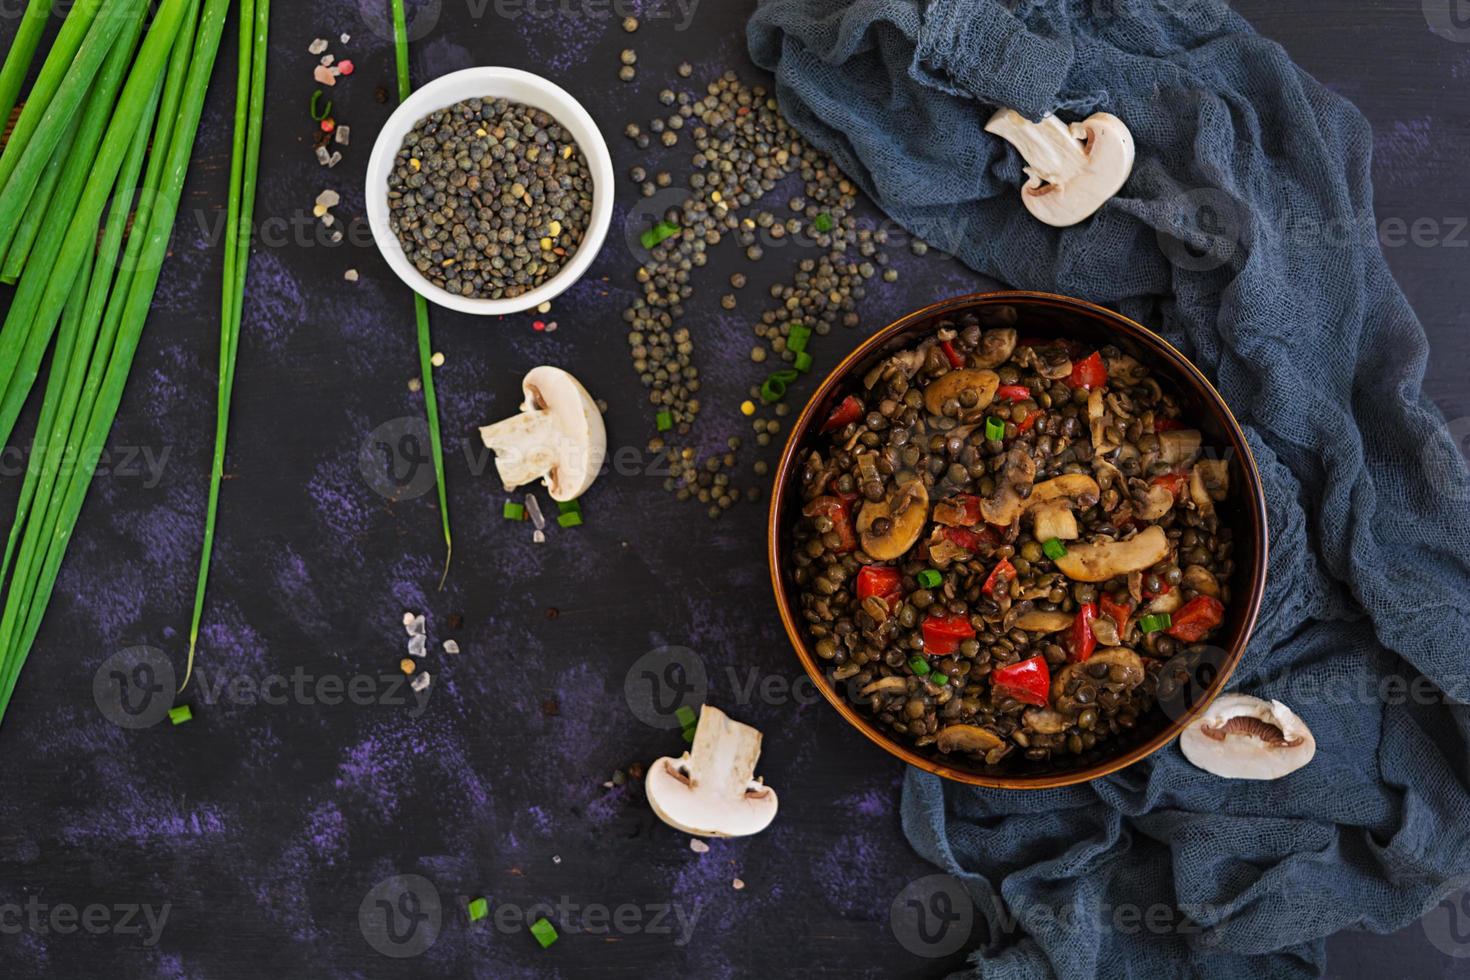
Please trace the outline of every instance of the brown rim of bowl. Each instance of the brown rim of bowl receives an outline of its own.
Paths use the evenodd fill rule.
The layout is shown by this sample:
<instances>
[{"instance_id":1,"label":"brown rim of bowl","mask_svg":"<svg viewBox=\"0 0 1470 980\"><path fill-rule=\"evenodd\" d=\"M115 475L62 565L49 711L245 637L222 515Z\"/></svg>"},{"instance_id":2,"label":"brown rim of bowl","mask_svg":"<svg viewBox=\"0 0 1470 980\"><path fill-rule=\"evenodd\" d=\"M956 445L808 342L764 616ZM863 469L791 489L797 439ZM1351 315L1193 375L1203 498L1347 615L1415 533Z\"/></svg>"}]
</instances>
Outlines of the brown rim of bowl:
<instances>
[{"instance_id":1,"label":"brown rim of bowl","mask_svg":"<svg viewBox=\"0 0 1470 980\"><path fill-rule=\"evenodd\" d=\"M792 425L775 474L768 520L768 564L771 582L785 631L805 670L826 699L845 720L882 749L917 768L954 781L977 786L1006 789L1047 789L1087 782L1118 771L1165 747L1224 690L1248 643L1256 625L1265 588L1269 538L1265 498L1259 472L1245 435L1226 402L1205 375L1184 355L1152 330L1110 309L1085 301L1056 294L1030 291L999 291L970 294L943 300L906 315L873 334L829 372ZM1151 738L1117 756L1071 772L1024 775L988 775L951 767L921 755L879 730L837 694L802 637L782 579L780 557L781 520L798 447L806 440L815 410L835 388L847 382L850 370L879 346L915 324L963 307L1012 303L1068 308L1116 324L1122 333L1136 338L1195 384L1218 409L1233 449L1238 453L1249 484L1256 560L1251 575L1252 584L1241 627L1214 681L1189 709Z\"/></svg>"}]
</instances>

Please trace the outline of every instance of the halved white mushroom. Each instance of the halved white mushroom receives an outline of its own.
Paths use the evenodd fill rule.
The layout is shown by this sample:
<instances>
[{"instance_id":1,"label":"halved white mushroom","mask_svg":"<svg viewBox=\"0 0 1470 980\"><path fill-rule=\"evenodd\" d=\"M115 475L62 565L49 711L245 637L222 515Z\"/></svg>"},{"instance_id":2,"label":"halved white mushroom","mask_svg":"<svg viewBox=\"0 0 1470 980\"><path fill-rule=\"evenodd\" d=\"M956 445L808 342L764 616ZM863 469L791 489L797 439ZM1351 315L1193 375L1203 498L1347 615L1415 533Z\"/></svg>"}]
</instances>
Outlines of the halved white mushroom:
<instances>
[{"instance_id":1,"label":"halved white mushroom","mask_svg":"<svg viewBox=\"0 0 1470 980\"><path fill-rule=\"evenodd\" d=\"M1102 455L1117 447L1108 437L1107 432L1108 425L1102 388L1095 388L1088 394L1087 411L1094 454Z\"/></svg>"},{"instance_id":2,"label":"halved white mushroom","mask_svg":"<svg viewBox=\"0 0 1470 980\"><path fill-rule=\"evenodd\" d=\"M1023 713L1023 722L1030 729L1041 734L1059 734L1065 732L1070 723L1066 716L1054 710L1043 708L1031 708Z\"/></svg>"},{"instance_id":3,"label":"halved white mushroom","mask_svg":"<svg viewBox=\"0 0 1470 980\"><path fill-rule=\"evenodd\" d=\"M906 692L908 682L904 677L896 676L889 676L874 681L863 687L858 694L863 697L879 694L889 695Z\"/></svg>"},{"instance_id":4,"label":"halved white mushroom","mask_svg":"<svg viewBox=\"0 0 1470 980\"><path fill-rule=\"evenodd\" d=\"M1202 443L1202 433L1197 429L1178 429L1163 432L1158 434L1160 458L1167 464L1178 465L1191 462L1199 451Z\"/></svg>"},{"instance_id":5,"label":"halved white mushroom","mask_svg":"<svg viewBox=\"0 0 1470 980\"><path fill-rule=\"evenodd\" d=\"M1018 334L1014 328L1004 327L987 330L983 333L979 346L970 359L970 367L986 369L994 368L1002 364L1012 356L1017 343Z\"/></svg>"},{"instance_id":6,"label":"halved white mushroom","mask_svg":"<svg viewBox=\"0 0 1470 980\"><path fill-rule=\"evenodd\" d=\"M1051 502L1030 510L1034 523L1034 535L1037 541L1045 542L1054 539L1065 541L1076 540L1079 536L1079 528L1069 502L1065 500Z\"/></svg>"},{"instance_id":7,"label":"halved white mushroom","mask_svg":"<svg viewBox=\"0 0 1470 980\"><path fill-rule=\"evenodd\" d=\"M1221 595L1221 588L1215 575L1207 569L1199 565L1190 565L1183 570L1182 586L1198 593L1217 598Z\"/></svg>"},{"instance_id":8,"label":"halved white mushroom","mask_svg":"<svg viewBox=\"0 0 1470 980\"><path fill-rule=\"evenodd\" d=\"M1067 498L1083 508L1093 506L1098 502L1100 491L1098 482L1085 474L1064 474L1049 480L1035 484L1026 504L1028 510Z\"/></svg>"},{"instance_id":9,"label":"halved white mushroom","mask_svg":"<svg viewBox=\"0 0 1470 980\"><path fill-rule=\"evenodd\" d=\"M991 496L981 501L981 515L988 524L1007 527L1014 523L1025 510L1027 494L1031 489L1035 474L1035 462L1024 449L1018 446L1012 448L1008 453L1000 475L1000 480Z\"/></svg>"},{"instance_id":10,"label":"halved white mushroom","mask_svg":"<svg viewBox=\"0 0 1470 980\"><path fill-rule=\"evenodd\" d=\"M734 721L714 706L703 705L691 750L676 759L669 757L659 759L650 767L645 783L646 794L653 811L662 821L684 832L701 837L736 837L759 833L769 825L778 811L777 793L753 775L763 739L759 730Z\"/></svg>"},{"instance_id":11,"label":"halved white mushroom","mask_svg":"<svg viewBox=\"0 0 1470 980\"><path fill-rule=\"evenodd\" d=\"M1010 142L1027 162L1024 171L1028 178L1022 189L1023 202L1030 214L1054 228L1074 225L1093 214L1123 187L1134 165L1135 143L1125 123L1109 113L1095 113L1082 121L1068 125L1049 114L1034 124L1012 109L1002 108L993 115L984 128Z\"/></svg>"},{"instance_id":12,"label":"halved white mushroom","mask_svg":"<svg viewBox=\"0 0 1470 980\"><path fill-rule=\"evenodd\" d=\"M1151 485L1142 496L1134 498L1134 507L1136 516L1146 521L1156 521L1162 518L1171 510L1175 503L1174 495L1166 487L1158 485Z\"/></svg>"},{"instance_id":13,"label":"halved white mushroom","mask_svg":"<svg viewBox=\"0 0 1470 980\"><path fill-rule=\"evenodd\" d=\"M936 745L941 752L964 752L984 754L1000 747L1004 741L997 735L988 729L973 725L963 724L953 724L941 729L936 735Z\"/></svg>"},{"instance_id":14,"label":"halved white mushroom","mask_svg":"<svg viewBox=\"0 0 1470 980\"><path fill-rule=\"evenodd\" d=\"M1075 616L1064 612L1052 611L1032 610L1022 614L1016 619L1014 626L1026 631L1047 634L1055 633L1070 628L1075 620Z\"/></svg>"},{"instance_id":15,"label":"halved white mushroom","mask_svg":"<svg viewBox=\"0 0 1470 980\"><path fill-rule=\"evenodd\" d=\"M927 489L921 480L913 479L892 489L882 500L865 502L859 513L856 527L864 552L876 560L883 561L897 559L906 553L916 542L928 520L929 500ZM887 522L881 532L875 531L875 525L880 519Z\"/></svg>"},{"instance_id":16,"label":"halved white mushroom","mask_svg":"<svg viewBox=\"0 0 1470 980\"><path fill-rule=\"evenodd\" d=\"M1123 541L1105 541L1069 547L1067 554L1056 560L1057 567L1072 580L1092 583L1104 582L1114 577L1144 570L1158 563L1168 556L1170 550L1167 535L1161 527L1152 525L1133 538Z\"/></svg>"},{"instance_id":17,"label":"halved white mushroom","mask_svg":"<svg viewBox=\"0 0 1470 980\"><path fill-rule=\"evenodd\" d=\"M1180 739L1181 749L1190 762L1204 770L1225 778L1260 780L1278 779L1306 765L1315 755L1315 740L1304 722L1282 702L1233 693L1221 696L1203 714L1186 728Z\"/></svg>"},{"instance_id":18,"label":"halved white mushroom","mask_svg":"<svg viewBox=\"0 0 1470 980\"><path fill-rule=\"evenodd\" d=\"M945 403L954 399L960 406L959 416L963 419L979 418L991 404L999 385L999 377L995 372L984 369L962 368L948 372L926 386L923 397L927 411L932 415L942 416ZM965 392L974 392L973 403L966 405Z\"/></svg>"},{"instance_id":19,"label":"halved white mushroom","mask_svg":"<svg viewBox=\"0 0 1470 980\"><path fill-rule=\"evenodd\" d=\"M1110 384L1119 384L1125 386L1131 386L1139 384L1147 377L1147 368L1130 355L1120 354L1104 357Z\"/></svg>"},{"instance_id":20,"label":"halved white mushroom","mask_svg":"<svg viewBox=\"0 0 1470 980\"><path fill-rule=\"evenodd\" d=\"M567 502L581 497L598 477L606 455L606 432L601 412L584 387L570 374L556 367L540 366L527 373L523 381L524 400L520 414L479 430L485 446L496 453L496 468L507 491L541 479L555 501Z\"/></svg>"}]
</instances>

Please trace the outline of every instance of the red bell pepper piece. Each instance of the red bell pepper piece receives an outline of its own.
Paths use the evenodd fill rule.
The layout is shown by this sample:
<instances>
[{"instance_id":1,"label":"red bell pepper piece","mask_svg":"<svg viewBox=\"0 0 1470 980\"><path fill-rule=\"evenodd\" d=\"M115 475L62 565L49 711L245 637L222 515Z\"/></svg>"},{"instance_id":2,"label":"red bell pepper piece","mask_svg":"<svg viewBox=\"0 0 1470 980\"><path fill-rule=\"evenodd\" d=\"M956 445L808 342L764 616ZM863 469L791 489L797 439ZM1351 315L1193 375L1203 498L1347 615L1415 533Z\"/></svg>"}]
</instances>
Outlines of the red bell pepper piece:
<instances>
[{"instance_id":1,"label":"red bell pepper piece","mask_svg":"<svg viewBox=\"0 0 1470 980\"><path fill-rule=\"evenodd\" d=\"M981 522L981 499L974 495L964 494L941 502L935 509L936 521L951 526L973 526Z\"/></svg>"},{"instance_id":2,"label":"red bell pepper piece","mask_svg":"<svg viewBox=\"0 0 1470 980\"><path fill-rule=\"evenodd\" d=\"M996 396L1003 400L1014 402L1022 401L1031 398L1031 392L1028 386L1020 385L1002 385L997 389Z\"/></svg>"},{"instance_id":3,"label":"red bell pepper piece","mask_svg":"<svg viewBox=\"0 0 1470 980\"><path fill-rule=\"evenodd\" d=\"M1177 500L1186 489L1189 478L1185 473L1169 473L1156 477L1151 481L1151 485L1164 487L1174 495Z\"/></svg>"},{"instance_id":4,"label":"red bell pepper piece","mask_svg":"<svg viewBox=\"0 0 1470 980\"><path fill-rule=\"evenodd\" d=\"M945 615L934 614L927 617L922 624L924 648L927 654L938 656L947 656L957 651L963 640L973 638L976 634L967 616L953 614Z\"/></svg>"},{"instance_id":5,"label":"red bell pepper piece","mask_svg":"<svg viewBox=\"0 0 1470 980\"><path fill-rule=\"evenodd\" d=\"M1224 616L1224 605L1210 596L1201 595L1191 600L1172 615L1172 625L1167 631L1169 635L1181 641L1191 643L1198 642L1211 630L1220 625Z\"/></svg>"},{"instance_id":6,"label":"red bell pepper piece","mask_svg":"<svg viewBox=\"0 0 1470 980\"><path fill-rule=\"evenodd\" d=\"M1016 426L1018 434L1024 434L1030 430L1043 414L1042 410L1038 409L1029 412L1024 420Z\"/></svg>"},{"instance_id":7,"label":"red bell pepper piece","mask_svg":"<svg viewBox=\"0 0 1470 980\"><path fill-rule=\"evenodd\" d=\"M1051 681L1050 671L1045 657L1035 656L1019 663L992 671L990 675L992 690L995 695L1011 698L1019 702L1045 708L1049 700Z\"/></svg>"},{"instance_id":8,"label":"red bell pepper piece","mask_svg":"<svg viewBox=\"0 0 1470 980\"><path fill-rule=\"evenodd\" d=\"M987 595L993 595L1002 575L1008 583L1016 578L1016 569L1007 559L1003 559L994 566L982 587L982 592Z\"/></svg>"},{"instance_id":9,"label":"red bell pepper piece","mask_svg":"<svg viewBox=\"0 0 1470 980\"><path fill-rule=\"evenodd\" d=\"M822 427L821 432L825 433L842 428L861 419L864 413L863 403L855 396L849 395L836 407Z\"/></svg>"},{"instance_id":10,"label":"red bell pepper piece","mask_svg":"<svg viewBox=\"0 0 1470 980\"><path fill-rule=\"evenodd\" d=\"M877 596L883 599L892 610L902 599L901 575L898 570L889 566L877 565L869 565L862 568L857 577L857 596L861 602L873 596Z\"/></svg>"},{"instance_id":11,"label":"red bell pepper piece","mask_svg":"<svg viewBox=\"0 0 1470 980\"><path fill-rule=\"evenodd\" d=\"M963 367L965 363L965 358L955 350L950 341L942 341L940 344L941 349L945 355L953 369L959 369Z\"/></svg>"},{"instance_id":12,"label":"red bell pepper piece","mask_svg":"<svg viewBox=\"0 0 1470 980\"><path fill-rule=\"evenodd\" d=\"M1091 390L1107 383L1108 379L1108 372L1099 352L1095 351L1088 357L1080 361L1074 362L1073 370L1068 382L1071 387Z\"/></svg>"},{"instance_id":13,"label":"red bell pepper piece","mask_svg":"<svg viewBox=\"0 0 1470 980\"><path fill-rule=\"evenodd\" d=\"M1153 429L1155 433L1176 430L1181 430L1186 427L1181 421L1171 418L1155 417L1154 422Z\"/></svg>"},{"instance_id":14,"label":"red bell pepper piece","mask_svg":"<svg viewBox=\"0 0 1470 980\"><path fill-rule=\"evenodd\" d=\"M1101 614L1110 617L1116 625L1120 634L1126 631L1127 624L1132 612L1132 601L1125 601L1121 602L1113 598L1110 593L1103 592L1098 599Z\"/></svg>"},{"instance_id":15,"label":"red bell pepper piece","mask_svg":"<svg viewBox=\"0 0 1470 980\"><path fill-rule=\"evenodd\" d=\"M973 554L978 552L987 539L983 534L969 529L957 527L943 527L941 533L944 537L957 546Z\"/></svg>"},{"instance_id":16,"label":"red bell pepper piece","mask_svg":"<svg viewBox=\"0 0 1470 980\"><path fill-rule=\"evenodd\" d=\"M1094 603L1086 603L1079 608L1068 638L1068 645L1073 662L1085 662L1096 649L1097 640L1092 630L1091 623L1097 617L1098 609Z\"/></svg>"},{"instance_id":17,"label":"red bell pepper piece","mask_svg":"<svg viewBox=\"0 0 1470 980\"><path fill-rule=\"evenodd\" d=\"M833 530L839 535L840 543L837 553L845 554L855 550L857 546L857 539L854 531L851 513L851 505L856 499L856 495L845 495L841 496L824 496L814 499L802 510L807 517L827 516L833 524Z\"/></svg>"}]
</instances>

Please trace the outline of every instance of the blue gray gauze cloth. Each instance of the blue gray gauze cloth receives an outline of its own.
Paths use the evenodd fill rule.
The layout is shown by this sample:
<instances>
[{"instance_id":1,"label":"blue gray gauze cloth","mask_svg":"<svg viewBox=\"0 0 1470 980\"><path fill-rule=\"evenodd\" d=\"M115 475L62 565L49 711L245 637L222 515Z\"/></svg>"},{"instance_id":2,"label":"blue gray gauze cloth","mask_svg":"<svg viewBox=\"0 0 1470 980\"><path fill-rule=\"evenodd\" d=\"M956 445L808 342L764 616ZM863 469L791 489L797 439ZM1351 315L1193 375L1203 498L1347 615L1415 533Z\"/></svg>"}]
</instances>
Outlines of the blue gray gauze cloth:
<instances>
[{"instance_id":1,"label":"blue gray gauze cloth","mask_svg":"<svg viewBox=\"0 0 1470 980\"><path fill-rule=\"evenodd\" d=\"M1175 745L1111 777L1067 789L1031 793L974 790L909 770L902 808L905 831L918 851L966 884L981 920L970 962L985 977L1277 977L1321 974L1326 936L1343 929L1398 930L1464 884L1470 867L1470 617L1470 483L1454 434L1422 392L1426 335L1390 274L1376 239L1370 171L1371 132L1363 117L1217 0L1066 2L971 0L762 0L747 29L753 60L775 73L783 114L897 221L980 272L1019 288L1056 291L1110 306L1160 331L1211 376L1245 428L1267 486L1272 551L1264 613L1231 687L1291 705L1313 729L1319 750L1312 764L1277 782L1225 781L1191 767ZM996 106L1072 120L1103 110L1121 117L1137 140L1137 166L1122 192L1092 218L1060 232L1031 219L1019 200L1022 160L982 127ZM1133 914L1164 904L1151 926Z\"/></svg>"}]
</instances>

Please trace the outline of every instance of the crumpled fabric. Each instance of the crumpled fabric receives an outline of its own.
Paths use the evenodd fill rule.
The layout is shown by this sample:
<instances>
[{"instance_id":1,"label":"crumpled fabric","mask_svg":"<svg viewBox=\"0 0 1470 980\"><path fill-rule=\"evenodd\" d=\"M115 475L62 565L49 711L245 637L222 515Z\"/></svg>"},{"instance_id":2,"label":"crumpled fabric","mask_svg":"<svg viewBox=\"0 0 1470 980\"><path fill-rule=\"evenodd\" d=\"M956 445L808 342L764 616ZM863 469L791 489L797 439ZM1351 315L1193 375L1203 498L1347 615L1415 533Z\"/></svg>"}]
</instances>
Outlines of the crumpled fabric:
<instances>
[{"instance_id":1,"label":"crumpled fabric","mask_svg":"<svg viewBox=\"0 0 1470 980\"><path fill-rule=\"evenodd\" d=\"M1370 173L1371 132L1364 118L1217 0L1046 2L966 0L762 0L747 28L753 60L773 72L783 114L896 221L976 270L1016 287L1060 292L1110 306L1158 330L1210 375L1246 429L1267 488L1272 549L1265 609L1231 689L1290 704L1315 732L1319 753L1309 766L1277 782L1224 781L1191 767L1176 744L1112 777L1061 790L1025 793L977 790L909 770L901 813L916 850L966 884L979 922L969 963L984 977L1297 977L1322 973L1327 935L1350 927L1385 932L1403 928L1465 883L1470 864L1470 683L1470 478L1459 450L1470 419L1447 424L1421 391L1428 348L1424 331L1390 274L1377 241ZM1070 121L1104 110L1127 122L1138 146L1137 166L1121 193L1081 225L1057 231L1031 218L1020 201L1021 157L982 127L998 105ZM1155 928L1133 918L1157 905Z\"/></svg>"}]
</instances>

